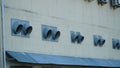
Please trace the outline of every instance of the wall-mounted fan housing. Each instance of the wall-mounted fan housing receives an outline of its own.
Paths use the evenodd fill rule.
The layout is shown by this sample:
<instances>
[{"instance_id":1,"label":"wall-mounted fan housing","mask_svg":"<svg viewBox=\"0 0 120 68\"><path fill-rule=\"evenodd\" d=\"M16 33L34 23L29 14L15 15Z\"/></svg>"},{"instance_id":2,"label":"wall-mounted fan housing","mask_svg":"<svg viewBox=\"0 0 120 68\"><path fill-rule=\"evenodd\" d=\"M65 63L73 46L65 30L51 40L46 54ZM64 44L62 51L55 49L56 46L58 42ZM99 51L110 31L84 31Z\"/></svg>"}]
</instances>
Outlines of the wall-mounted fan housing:
<instances>
[{"instance_id":1,"label":"wall-mounted fan housing","mask_svg":"<svg viewBox=\"0 0 120 68\"><path fill-rule=\"evenodd\" d=\"M77 32L71 31L71 42L74 43L80 43L84 40L84 36L81 35L80 32Z\"/></svg>"},{"instance_id":2,"label":"wall-mounted fan housing","mask_svg":"<svg viewBox=\"0 0 120 68\"><path fill-rule=\"evenodd\" d=\"M116 8L120 7L120 0L110 0L111 6L112 7L115 9Z\"/></svg>"},{"instance_id":3,"label":"wall-mounted fan housing","mask_svg":"<svg viewBox=\"0 0 120 68\"><path fill-rule=\"evenodd\" d=\"M32 26L29 25L29 21L22 20L16 19L11 19L11 32L13 36L27 37L29 37L31 32L32 32L33 29Z\"/></svg>"},{"instance_id":4,"label":"wall-mounted fan housing","mask_svg":"<svg viewBox=\"0 0 120 68\"><path fill-rule=\"evenodd\" d=\"M60 36L60 31L54 30L52 35L52 39L55 40L57 40Z\"/></svg>"},{"instance_id":5,"label":"wall-mounted fan housing","mask_svg":"<svg viewBox=\"0 0 120 68\"><path fill-rule=\"evenodd\" d=\"M47 27L45 29L44 28L42 32L43 34L43 38L45 39L49 39L52 35L52 29Z\"/></svg>"},{"instance_id":6,"label":"wall-mounted fan housing","mask_svg":"<svg viewBox=\"0 0 120 68\"><path fill-rule=\"evenodd\" d=\"M91 2L95 0L83 0L86 1Z\"/></svg>"},{"instance_id":7,"label":"wall-mounted fan housing","mask_svg":"<svg viewBox=\"0 0 120 68\"><path fill-rule=\"evenodd\" d=\"M120 49L120 41L117 39L112 39L113 50L114 49Z\"/></svg>"},{"instance_id":8,"label":"wall-mounted fan housing","mask_svg":"<svg viewBox=\"0 0 120 68\"><path fill-rule=\"evenodd\" d=\"M107 0L97 0L98 2L98 4L102 5L107 4Z\"/></svg>"},{"instance_id":9,"label":"wall-mounted fan housing","mask_svg":"<svg viewBox=\"0 0 120 68\"><path fill-rule=\"evenodd\" d=\"M42 25L42 29L41 27L42 31L42 39L45 40L50 41L57 42L61 34L60 31L57 30L57 27L45 25Z\"/></svg>"},{"instance_id":10,"label":"wall-mounted fan housing","mask_svg":"<svg viewBox=\"0 0 120 68\"><path fill-rule=\"evenodd\" d=\"M23 24L24 26L22 34L24 36L29 36L31 33L33 29L32 26L28 25L30 24L26 22L26 23Z\"/></svg>"},{"instance_id":11,"label":"wall-mounted fan housing","mask_svg":"<svg viewBox=\"0 0 120 68\"><path fill-rule=\"evenodd\" d=\"M97 46L103 46L105 43L105 39L102 38L102 36L96 35L93 36L94 41L94 45Z\"/></svg>"}]
</instances>

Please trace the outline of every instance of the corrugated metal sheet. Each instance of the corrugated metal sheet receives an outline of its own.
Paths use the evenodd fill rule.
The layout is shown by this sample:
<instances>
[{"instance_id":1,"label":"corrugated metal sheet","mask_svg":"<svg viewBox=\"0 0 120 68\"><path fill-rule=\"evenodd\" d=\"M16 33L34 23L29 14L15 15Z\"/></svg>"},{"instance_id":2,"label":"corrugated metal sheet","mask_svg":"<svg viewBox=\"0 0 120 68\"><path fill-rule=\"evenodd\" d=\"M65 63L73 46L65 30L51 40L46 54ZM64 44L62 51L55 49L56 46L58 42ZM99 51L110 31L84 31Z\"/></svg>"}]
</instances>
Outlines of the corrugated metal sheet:
<instances>
[{"instance_id":1,"label":"corrugated metal sheet","mask_svg":"<svg viewBox=\"0 0 120 68\"><path fill-rule=\"evenodd\" d=\"M51 55L39 54L33 53L19 52L11 51L7 51L7 55L8 54L19 62L33 63L40 64L55 64L70 65L78 65L93 66L98 66L113 67L120 67L120 60L111 60L99 59L87 58L73 57L63 56Z\"/></svg>"}]
</instances>

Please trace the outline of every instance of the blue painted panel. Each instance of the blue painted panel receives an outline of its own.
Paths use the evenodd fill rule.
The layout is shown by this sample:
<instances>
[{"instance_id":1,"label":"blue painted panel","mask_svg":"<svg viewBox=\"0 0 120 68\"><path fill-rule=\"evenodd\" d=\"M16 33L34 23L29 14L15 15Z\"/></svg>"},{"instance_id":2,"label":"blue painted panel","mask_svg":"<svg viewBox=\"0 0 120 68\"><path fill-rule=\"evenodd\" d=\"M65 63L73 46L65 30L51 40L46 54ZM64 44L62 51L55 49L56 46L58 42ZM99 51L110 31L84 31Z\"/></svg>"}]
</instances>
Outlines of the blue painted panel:
<instances>
[{"instance_id":1,"label":"blue painted panel","mask_svg":"<svg viewBox=\"0 0 120 68\"><path fill-rule=\"evenodd\" d=\"M7 52L10 56L14 58L19 62L25 62L32 63L36 63L30 56L23 52L19 52L7 51Z\"/></svg>"},{"instance_id":2,"label":"blue painted panel","mask_svg":"<svg viewBox=\"0 0 120 68\"><path fill-rule=\"evenodd\" d=\"M33 63L42 64L55 64L70 65L78 65L93 66L98 66L113 67L120 67L120 60L114 60L100 59L87 58L73 57L64 56L50 55L41 54L31 53L21 52L7 51L8 54L14 58L19 62Z\"/></svg>"}]
</instances>

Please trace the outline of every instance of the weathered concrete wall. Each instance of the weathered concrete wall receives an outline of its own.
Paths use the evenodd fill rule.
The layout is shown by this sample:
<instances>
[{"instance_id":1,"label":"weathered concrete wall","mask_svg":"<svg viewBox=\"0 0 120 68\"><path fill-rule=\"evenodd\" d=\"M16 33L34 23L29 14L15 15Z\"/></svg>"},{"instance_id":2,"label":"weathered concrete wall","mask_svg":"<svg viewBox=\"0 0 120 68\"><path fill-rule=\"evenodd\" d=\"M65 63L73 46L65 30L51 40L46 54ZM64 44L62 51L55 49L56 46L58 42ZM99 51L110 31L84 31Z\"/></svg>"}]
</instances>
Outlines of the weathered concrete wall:
<instances>
[{"instance_id":1,"label":"weathered concrete wall","mask_svg":"<svg viewBox=\"0 0 120 68\"><path fill-rule=\"evenodd\" d=\"M5 24L6 38L5 36L6 42L6 49L9 50L18 51L31 52L38 53L55 55L70 56L78 57L91 58L110 59L116 59L120 60L120 50L116 50L112 48L112 38L116 38L120 39L120 27L119 29L120 23L120 10L119 8L115 10L111 9L109 5L109 3L103 6L98 6L97 1L97 0L94 1L89 3L84 1L85 0L5 0ZM33 30L30 36L30 38L26 38L14 36L11 35L11 18L21 19L22 20L26 20L30 22L30 26L31 24L33 26ZM60 42L55 42L43 41L42 39L41 30L41 26L42 24L59 27L57 29L61 31L61 35L59 41ZM81 34L85 36L85 40L80 44L72 44L71 42L70 35L70 31L74 31L81 32ZM93 36L94 34L103 36L106 40L106 42L104 46L102 47L95 47L93 43Z\"/></svg>"}]
</instances>

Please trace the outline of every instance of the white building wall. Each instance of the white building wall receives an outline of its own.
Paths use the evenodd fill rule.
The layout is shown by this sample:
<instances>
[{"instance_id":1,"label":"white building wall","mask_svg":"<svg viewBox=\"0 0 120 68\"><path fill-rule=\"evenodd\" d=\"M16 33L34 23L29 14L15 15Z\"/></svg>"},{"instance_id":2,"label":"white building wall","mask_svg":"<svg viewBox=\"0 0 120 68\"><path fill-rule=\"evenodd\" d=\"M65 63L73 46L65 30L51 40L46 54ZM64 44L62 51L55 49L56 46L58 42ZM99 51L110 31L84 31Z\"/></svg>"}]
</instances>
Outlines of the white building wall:
<instances>
[{"instance_id":1,"label":"white building wall","mask_svg":"<svg viewBox=\"0 0 120 68\"><path fill-rule=\"evenodd\" d=\"M2 12L1 7L1 3L2 5L1 0L0 1L0 68L3 68L3 53L2 44L3 46L2 41L3 41L2 38L2 27L1 14L1 10Z\"/></svg>"},{"instance_id":2,"label":"white building wall","mask_svg":"<svg viewBox=\"0 0 120 68\"><path fill-rule=\"evenodd\" d=\"M119 24L120 18L120 8L119 8L115 10L111 9L109 3L103 6L98 6L97 1L97 0L94 1L89 3L84 1L85 0L5 0L5 28L6 38L5 36L6 42L6 50L18 51L25 52L30 52L37 53L54 55L71 56L78 57L91 58L110 59L119 59L120 61L120 50L116 50L112 48L112 38L115 38L120 39L120 27L119 29L120 23ZM30 22L30 26L31 24L33 26L33 30L30 36L30 38L26 38L14 36L11 35L11 18L21 19L22 20L26 20ZM58 28L61 32L61 36L60 37L59 42L55 42L45 41L42 40L41 29L41 25L43 24L58 27ZM85 36L85 40L80 44L75 44L71 43L70 32L70 31L74 31L81 32L81 34ZM106 42L104 46L102 47L95 47L93 43L93 35L96 35L94 34L103 36L106 40Z\"/></svg>"}]
</instances>

